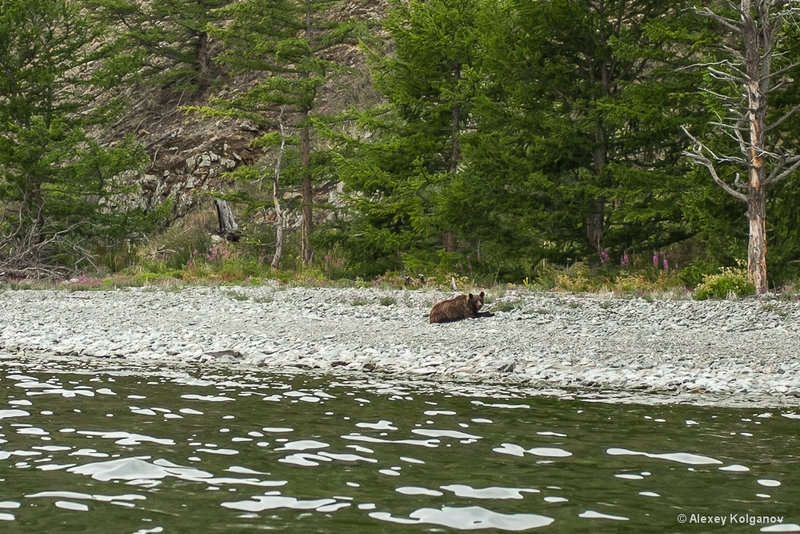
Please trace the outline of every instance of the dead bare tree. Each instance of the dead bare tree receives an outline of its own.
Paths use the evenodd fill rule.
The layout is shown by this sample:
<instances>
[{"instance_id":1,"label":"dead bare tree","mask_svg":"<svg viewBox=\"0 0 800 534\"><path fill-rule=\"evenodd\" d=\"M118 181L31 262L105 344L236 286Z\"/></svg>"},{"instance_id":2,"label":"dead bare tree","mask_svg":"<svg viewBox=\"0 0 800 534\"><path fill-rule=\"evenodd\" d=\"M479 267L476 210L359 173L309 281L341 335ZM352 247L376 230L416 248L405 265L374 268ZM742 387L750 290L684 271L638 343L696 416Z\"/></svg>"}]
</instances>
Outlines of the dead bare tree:
<instances>
[{"instance_id":1,"label":"dead bare tree","mask_svg":"<svg viewBox=\"0 0 800 534\"><path fill-rule=\"evenodd\" d=\"M281 208L278 192L281 170L281 165L283 156L285 149L286 136L283 118L283 114L285 107L284 105L279 116L279 124L281 136L281 141L276 163L275 164L275 170L273 182L273 201L276 217L276 244L275 253L271 265L271 270L277 270L281 259L284 239L284 229L285 225L283 212Z\"/></svg>"},{"instance_id":2,"label":"dead bare tree","mask_svg":"<svg viewBox=\"0 0 800 534\"><path fill-rule=\"evenodd\" d=\"M715 11L708 7L697 8L696 12L720 25L727 37L721 48L723 60L697 65L706 68L711 77L722 82L734 90L726 92L703 89L724 104L727 114L712 124L720 132L733 139L738 147L738 153L733 155L716 153L684 127L683 131L692 140L693 148L683 153L707 169L714 181L727 193L745 204L749 221L748 276L759 294L767 293L768 289L766 258L766 197L768 188L792 175L800 166L800 155L781 148L775 129L800 110L800 104L767 124L769 95L786 83L783 74L798 65L778 51L781 40L785 37L784 24L797 22L800 17L800 2L793 0L725 0L719 3L726 7L730 15ZM742 183L737 172L733 180L726 180L719 170L719 165L733 165L746 170L748 179Z\"/></svg>"}]
</instances>

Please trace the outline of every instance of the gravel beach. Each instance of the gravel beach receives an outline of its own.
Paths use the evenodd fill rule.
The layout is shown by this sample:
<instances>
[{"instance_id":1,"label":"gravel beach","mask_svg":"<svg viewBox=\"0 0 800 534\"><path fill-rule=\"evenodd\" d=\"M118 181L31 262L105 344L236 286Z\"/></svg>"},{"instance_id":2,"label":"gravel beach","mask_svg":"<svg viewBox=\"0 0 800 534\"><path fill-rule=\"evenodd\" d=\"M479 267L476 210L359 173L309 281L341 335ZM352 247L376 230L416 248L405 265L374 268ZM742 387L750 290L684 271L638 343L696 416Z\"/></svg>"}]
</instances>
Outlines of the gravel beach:
<instances>
[{"instance_id":1,"label":"gravel beach","mask_svg":"<svg viewBox=\"0 0 800 534\"><path fill-rule=\"evenodd\" d=\"M256 287L189 287L174 291L146 287L103 291L0 290L0 358L106 359L122 367L129 363L157 365L216 364L267 370L310 370L432 380L514 384L528 387L593 388L727 398L759 398L763 404L800 405L800 302L748 299L735 301L651 300L603 295L582 296L511 289L488 290L484 310L495 315L446 324L428 324L427 314L434 302L458 294L429 289L411 290L294 287L267 285Z\"/></svg>"}]
</instances>

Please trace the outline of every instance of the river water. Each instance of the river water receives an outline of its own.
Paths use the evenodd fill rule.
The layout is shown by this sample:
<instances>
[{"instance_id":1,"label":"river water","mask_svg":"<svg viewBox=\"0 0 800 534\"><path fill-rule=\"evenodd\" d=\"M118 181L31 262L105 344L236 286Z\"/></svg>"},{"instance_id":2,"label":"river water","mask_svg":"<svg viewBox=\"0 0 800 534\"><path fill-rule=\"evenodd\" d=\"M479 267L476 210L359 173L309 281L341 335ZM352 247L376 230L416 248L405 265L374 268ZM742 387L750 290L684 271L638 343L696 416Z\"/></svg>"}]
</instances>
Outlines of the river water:
<instances>
[{"instance_id":1,"label":"river water","mask_svg":"<svg viewBox=\"0 0 800 534\"><path fill-rule=\"evenodd\" d=\"M799 532L800 525L800 411L789 408L737 408L666 404L584 392L535 392L503 387L449 386L326 376L263 374L208 368L162 370L98 368L77 370L70 364L0 360L0 532L84 533L231 532L450 532L470 530L572 532Z\"/></svg>"}]
</instances>

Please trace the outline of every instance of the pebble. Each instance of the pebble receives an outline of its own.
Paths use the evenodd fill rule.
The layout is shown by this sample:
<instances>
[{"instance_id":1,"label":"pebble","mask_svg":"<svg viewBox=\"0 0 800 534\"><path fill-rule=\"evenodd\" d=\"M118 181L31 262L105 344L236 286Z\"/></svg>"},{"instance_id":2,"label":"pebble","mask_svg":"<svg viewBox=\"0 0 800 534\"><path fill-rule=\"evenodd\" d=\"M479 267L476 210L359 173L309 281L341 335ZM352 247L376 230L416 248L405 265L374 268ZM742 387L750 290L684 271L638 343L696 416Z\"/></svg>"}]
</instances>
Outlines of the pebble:
<instances>
[{"instance_id":1,"label":"pebble","mask_svg":"<svg viewBox=\"0 0 800 534\"><path fill-rule=\"evenodd\" d=\"M268 284L254 287L188 287L176 292L147 287L77 293L57 290L0 290L0 357L115 358L115 363L197 364L281 370L311 369L339 373L380 373L391 376L552 387L591 387L670 392L713 392L721 395L764 397L780 403L800 404L800 303L773 299L766 304L755 298L732 301L701 301L542 293L503 288L488 290L485 310L495 315L447 324L428 324L427 315L432 304L456 293L436 290L390 290L367 288L307 288ZM511 311L500 312L502 302L513 304Z\"/></svg>"}]
</instances>

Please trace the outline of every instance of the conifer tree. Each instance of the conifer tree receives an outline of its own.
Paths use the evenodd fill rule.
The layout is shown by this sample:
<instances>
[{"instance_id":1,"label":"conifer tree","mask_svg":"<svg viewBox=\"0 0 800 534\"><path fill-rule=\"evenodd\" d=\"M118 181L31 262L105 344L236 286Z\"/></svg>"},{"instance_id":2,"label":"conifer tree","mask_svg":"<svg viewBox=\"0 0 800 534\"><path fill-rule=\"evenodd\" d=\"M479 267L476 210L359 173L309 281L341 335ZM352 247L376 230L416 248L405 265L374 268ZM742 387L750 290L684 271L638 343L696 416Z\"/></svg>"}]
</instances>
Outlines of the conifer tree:
<instances>
[{"instance_id":1,"label":"conifer tree","mask_svg":"<svg viewBox=\"0 0 800 534\"><path fill-rule=\"evenodd\" d=\"M212 47L209 38L210 27L221 22L219 8L230 4L233 0L86 0L100 22L113 24L126 50L130 63L140 69L139 76L143 80L183 91L205 90L214 79Z\"/></svg>"},{"instance_id":2,"label":"conifer tree","mask_svg":"<svg viewBox=\"0 0 800 534\"><path fill-rule=\"evenodd\" d=\"M360 192L350 198L359 218L350 230L347 246L364 262L372 261L386 269L397 268L401 257L410 268L417 263L448 262L447 255L458 250L457 226L475 218L473 213L463 213L451 219L443 218L440 208L464 164L463 137L470 128L472 102L478 77L476 65L478 54L475 19L479 4L474 0L391 1L382 25L392 39L391 52L374 48L369 51L369 65L374 85L388 101L388 107L361 116L364 125L373 135L368 138L351 138L345 144L339 162L339 173L349 190Z\"/></svg>"},{"instance_id":3,"label":"conifer tree","mask_svg":"<svg viewBox=\"0 0 800 534\"><path fill-rule=\"evenodd\" d=\"M688 92L697 77L675 69L684 65L691 49L674 43L673 34L683 32L682 3L656 0L543 0L535 2L498 0L487 13L482 33L483 71L488 78L486 96L476 114L475 163L483 176L494 176L495 191L514 191L506 218L517 219L521 228L536 235L538 254L564 262L588 257L604 261L608 248L619 254L633 248L660 247L685 238L678 201L684 185L681 152L684 146L676 132L686 115L697 108Z\"/></svg>"},{"instance_id":4,"label":"conifer tree","mask_svg":"<svg viewBox=\"0 0 800 534\"><path fill-rule=\"evenodd\" d=\"M211 99L209 107L196 109L207 114L249 118L268 131L259 143L266 147L284 143L286 148L297 147L299 154L299 173L302 192L301 258L304 265L309 265L312 259L312 248L309 240L313 225L313 182L320 169L316 164L312 122L318 111L321 87L345 67L331 57L331 49L353 37L364 27L360 23L349 21L337 22L329 14L342 3L338 0L246 0L232 5L222 11L231 23L213 33L225 43L226 50L216 60L236 72L256 74L260 77L251 88L237 93L226 91ZM279 115L285 126L285 136L277 135Z\"/></svg>"},{"instance_id":5,"label":"conifer tree","mask_svg":"<svg viewBox=\"0 0 800 534\"><path fill-rule=\"evenodd\" d=\"M462 253L492 260L498 276L525 276L540 257L564 263L590 257L602 260L605 249L656 248L686 238L678 201L684 184L679 125L695 108L691 96L685 96L697 75L675 71L692 49L673 44L683 5L655 0L628 1L564 0L516 1L436 0L395 2L384 25L395 43L392 52L384 57L372 56L372 77L389 102L391 114L384 115L381 135L348 147L348 157L341 159L340 174L347 184L365 195L353 197L360 212L370 221L353 232L361 241L373 236L373 249L387 252L379 240L431 250L436 231L453 231L466 246Z\"/></svg>"},{"instance_id":6,"label":"conifer tree","mask_svg":"<svg viewBox=\"0 0 800 534\"><path fill-rule=\"evenodd\" d=\"M0 81L0 121L4 126L0 133L0 268L7 275L31 275L52 274L59 270L58 253L74 259L88 259L83 246L87 238L95 242L110 238L121 220L134 214L107 202L119 190L118 174L135 169L144 161L141 149L129 140L112 148L100 146L88 133L91 129L108 123L119 115L121 104L112 98L101 101L96 97L123 74L107 71L103 65L107 56L103 28L91 23L82 13L79 2L67 0L8 0L0 3L0 63L4 71Z\"/></svg>"}]
</instances>

